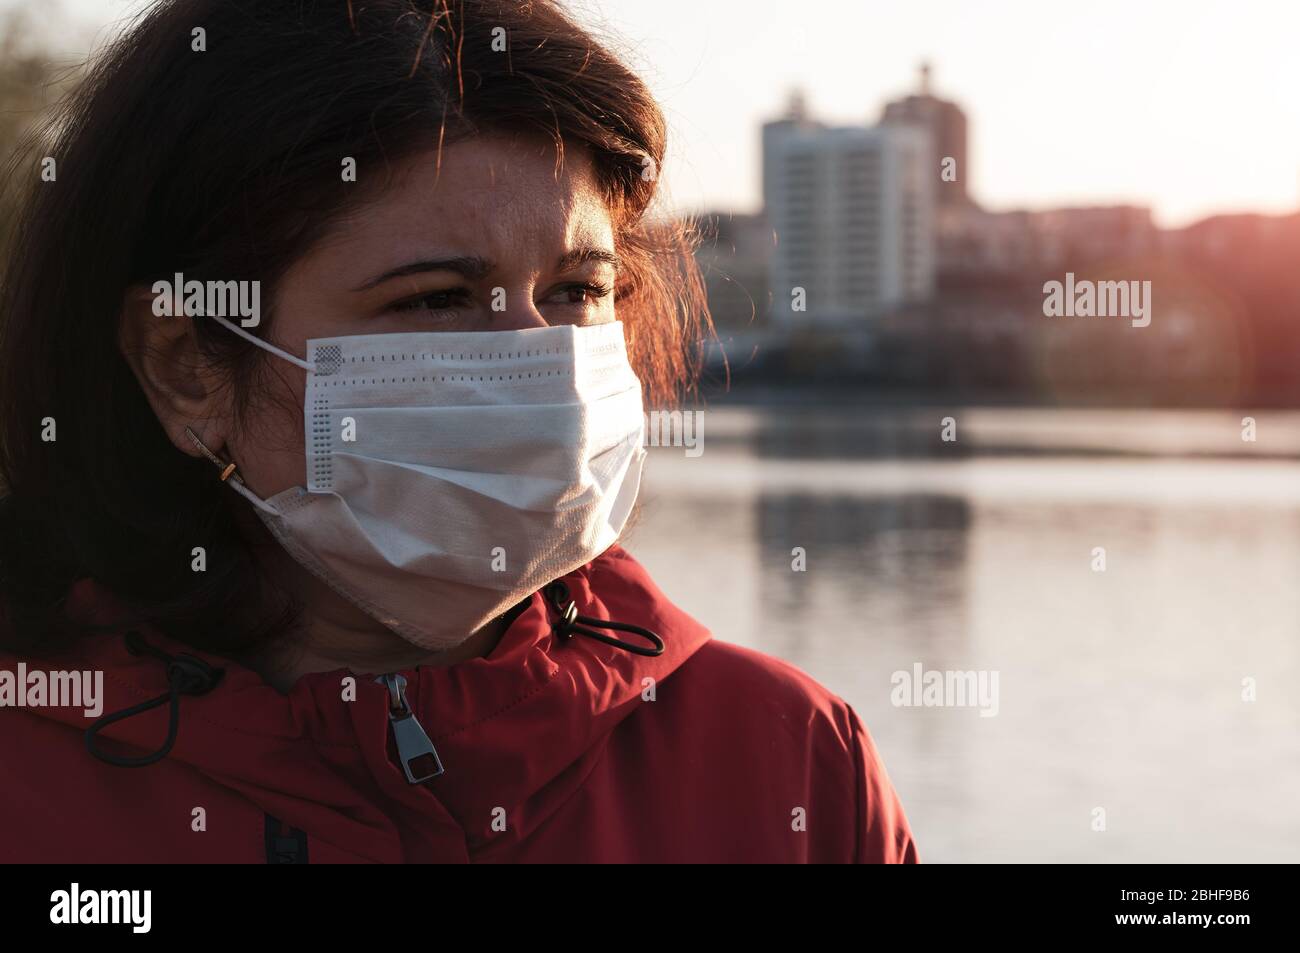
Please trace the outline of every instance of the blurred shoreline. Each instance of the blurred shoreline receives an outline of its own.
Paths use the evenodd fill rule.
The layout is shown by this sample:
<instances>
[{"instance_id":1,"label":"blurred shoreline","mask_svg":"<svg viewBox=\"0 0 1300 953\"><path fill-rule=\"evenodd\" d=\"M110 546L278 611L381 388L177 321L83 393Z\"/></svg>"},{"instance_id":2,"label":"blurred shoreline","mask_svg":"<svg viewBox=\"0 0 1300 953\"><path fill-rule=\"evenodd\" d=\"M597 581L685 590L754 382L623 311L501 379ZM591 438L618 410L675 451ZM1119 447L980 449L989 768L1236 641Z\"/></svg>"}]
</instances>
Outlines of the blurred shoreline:
<instances>
[{"instance_id":1,"label":"blurred shoreline","mask_svg":"<svg viewBox=\"0 0 1300 953\"><path fill-rule=\"evenodd\" d=\"M992 456L1109 458L1113 457L1300 461L1300 410L1167 409L1055 407L924 401L903 397L810 388L798 392L746 390L744 395L708 394L701 404L705 414L704 447L749 444L761 455L797 459L966 459ZM1243 439L1248 419L1254 422L1254 440ZM951 441L942 439L947 418L952 420Z\"/></svg>"}]
</instances>

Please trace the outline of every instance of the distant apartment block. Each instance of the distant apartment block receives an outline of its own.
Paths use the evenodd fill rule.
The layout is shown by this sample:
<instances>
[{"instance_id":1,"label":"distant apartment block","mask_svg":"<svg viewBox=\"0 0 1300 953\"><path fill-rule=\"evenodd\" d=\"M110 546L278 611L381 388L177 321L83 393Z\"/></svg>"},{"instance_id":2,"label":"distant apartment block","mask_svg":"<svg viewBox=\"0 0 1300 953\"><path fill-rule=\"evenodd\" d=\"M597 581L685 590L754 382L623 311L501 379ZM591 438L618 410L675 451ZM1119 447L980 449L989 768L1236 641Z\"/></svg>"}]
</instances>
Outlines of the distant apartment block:
<instances>
[{"instance_id":1,"label":"distant apartment block","mask_svg":"<svg viewBox=\"0 0 1300 953\"><path fill-rule=\"evenodd\" d=\"M939 215L937 265L940 285L949 278L969 276L1028 275L1043 269L1075 268L1141 258L1157 252L1161 245L1160 234L1147 207L1107 206L1037 210L988 211L973 206L965 209L946 209Z\"/></svg>"},{"instance_id":2,"label":"distant apartment block","mask_svg":"<svg viewBox=\"0 0 1300 953\"><path fill-rule=\"evenodd\" d=\"M885 125L913 125L926 129L930 135L937 176L939 163L946 159L954 160L952 181L941 181L936 190L936 203L940 209L965 208L975 204L969 193L970 171L967 146L968 128L964 111L956 103L933 96L930 86L930 65L923 63L919 70L919 87L916 93L886 104L881 121Z\"/></svg>"},{"instance_id":3,"label":"distant apartment block","mask_svg":"<svg viewBox=\"0 0 1300 953\"><path fill-rule=\"evenodd\" d=\"M933 221L937 175L929 131L917 124L834 127L810 119L800 98L796 96L786 116L763 126L763 189L766 218L775 235L769 274L773 328L787 330L840 327L864 329L873 318L896 307L928 299L933 294L935 265ZM806 310L796 310L795 289L803 289Z\"/></svg>"}]
</instances>

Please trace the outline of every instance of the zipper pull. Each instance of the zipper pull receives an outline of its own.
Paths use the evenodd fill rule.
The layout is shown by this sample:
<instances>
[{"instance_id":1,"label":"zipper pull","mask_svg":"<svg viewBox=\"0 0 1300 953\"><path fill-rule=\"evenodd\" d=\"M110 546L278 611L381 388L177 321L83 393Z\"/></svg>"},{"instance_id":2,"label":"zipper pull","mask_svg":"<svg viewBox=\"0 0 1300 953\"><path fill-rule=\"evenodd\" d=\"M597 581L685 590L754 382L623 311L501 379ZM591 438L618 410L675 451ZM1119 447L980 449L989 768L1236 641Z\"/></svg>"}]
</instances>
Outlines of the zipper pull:
<instances>
[{"instance_id":1,"label":"zipper pull","mask_svg":"<svg viewBox=\"0 0 1300 953\"><path fill-rule=\"evenodd\" d=\"M407 680L399 673L378 676L374 681L387 687L390 701L388 715L391 729L405 776L410 784L420 784L444 773L444 768L432 743L411 709L405 694Z\"/></svg>"}]
</instances>

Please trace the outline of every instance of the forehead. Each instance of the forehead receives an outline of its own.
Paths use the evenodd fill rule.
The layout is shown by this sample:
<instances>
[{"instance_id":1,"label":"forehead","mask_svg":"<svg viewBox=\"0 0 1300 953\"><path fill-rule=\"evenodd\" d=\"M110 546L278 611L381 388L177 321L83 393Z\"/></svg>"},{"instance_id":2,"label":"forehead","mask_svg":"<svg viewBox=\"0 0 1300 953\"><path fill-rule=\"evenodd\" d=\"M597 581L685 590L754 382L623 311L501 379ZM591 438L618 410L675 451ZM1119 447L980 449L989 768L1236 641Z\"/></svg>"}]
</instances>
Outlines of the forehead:
<instances>
[{"instance_id":1,"label":"forehead","mask_svg":"<svg viewBox=\"0 0 1300 953\"><path fill-rule=\"evenodd\" d=\"M554 143L529 137L482 136L410 155L396 168L392 183L346 217L338 240L363 268L370 258L378 265L387 248L429 246L506 261L517 260L528 249L547 257L582 242L613 247L611 212L600 194L589 153L579 148L566 149L560 162Z\"/></svg>"}]
</instances>

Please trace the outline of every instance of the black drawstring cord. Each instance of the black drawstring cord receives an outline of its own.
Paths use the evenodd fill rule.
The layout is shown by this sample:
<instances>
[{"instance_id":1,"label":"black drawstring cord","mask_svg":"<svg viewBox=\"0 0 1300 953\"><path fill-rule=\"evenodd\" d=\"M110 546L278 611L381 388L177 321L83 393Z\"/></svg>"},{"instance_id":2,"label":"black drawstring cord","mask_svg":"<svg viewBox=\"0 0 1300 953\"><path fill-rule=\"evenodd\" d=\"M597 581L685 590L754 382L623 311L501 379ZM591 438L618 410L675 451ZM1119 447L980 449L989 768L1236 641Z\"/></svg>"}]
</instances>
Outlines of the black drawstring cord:
<instances>
[{"instance_id":1,"label":"black drawstring cord","mask_svg":"<svg viewBox=\"0 0 1300 953\"><path fill-rule=\"evenodd\" d=\"M650 629L632 624L592 618L578 614L575 601L571 600L568 586L561 580L556 580L545 587L545 594L561 617L552 627L552 632L559 637L567 639L574 634L580 634L639 655L654 657L661 655L664 650L665 644L661 637ZM588 626L635 633L653 644L653 648L632 644L592 630Z\"/></svg>"},{"instance_id":2,"label":"black drawstring cord","mask_svg":"<svg viewBox=\"0 0 1300 953\"><path fill-rule=\"evenodd\" d=\"M87 748L91 755L109 764L122 767L140 767L152 764L166 757L175 743L178 731L179 703L181 695L203 695L215 688L224 674L224 669L214 667L194 656L183 654L172 656L145 642L138 632L132 631L124 635L128 650L132 655L148 654L167 663L168 692L156 698L99 718L86 730L85 739ZM126 757L114 755L98 750L95 743L96 734L108 725L159 706L170 701L168 733L162 747L151 754L138 757Z\"/></svg>"}]
</instances>

